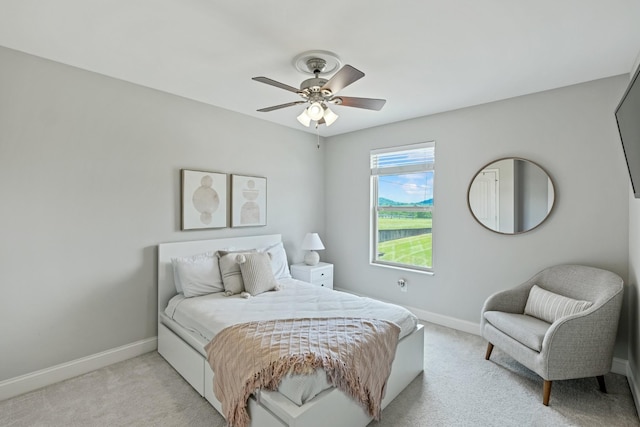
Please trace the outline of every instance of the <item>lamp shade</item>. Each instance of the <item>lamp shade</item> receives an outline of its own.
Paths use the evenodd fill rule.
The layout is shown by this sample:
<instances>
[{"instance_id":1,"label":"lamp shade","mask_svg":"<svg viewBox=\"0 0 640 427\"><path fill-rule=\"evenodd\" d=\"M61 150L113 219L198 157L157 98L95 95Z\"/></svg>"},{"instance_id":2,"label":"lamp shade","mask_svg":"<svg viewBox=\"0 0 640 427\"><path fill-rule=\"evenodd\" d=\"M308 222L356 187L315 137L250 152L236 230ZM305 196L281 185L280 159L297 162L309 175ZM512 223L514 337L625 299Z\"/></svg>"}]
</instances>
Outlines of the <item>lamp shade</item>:
<instances>
[{"instance_id":1,"label":"lamp shade","mask_svg":"<svg viewBox=\"0 0 640 427\"><path fill-rule=\"evenodd\" d=\"M319 102L313 102L306 110L306 112L309 118L316 121L320 120L323 116L324 114L324 110L322 106Z\"/></svg>"},{"instance_id":2,"label":"lamp shade","mask_svg":"<svg viewBox=\"0 0 640 427\"><path fill-rule=\"evenodd\" d=\"M325 248L318 234L319 233L307 233L302 243L301 248L303 250L324 250Z\"/></svg>"},{"instance_id":3,"label":"lamp shade","mask_svg":"<svg viewBox=\"0 0 640 427\"><path fill-rule=\"evenodd\" d=\"M327 107L325 110L324 117L325 122L327 127L334 123L337 119L339 115L336 114L331 110Z\"/></svg>"},{"instance_id":4,"label":"lamp shade","mask_svg":"<svg viewBox=\"0 0 640 427\"><path fill-rule=\"evenodd\" d=\"M297 115L297 120L302 124L307 127L311 126L310 125L311 120L307 114L305 109L298 117Z\"/></svg>"}]
</instances>

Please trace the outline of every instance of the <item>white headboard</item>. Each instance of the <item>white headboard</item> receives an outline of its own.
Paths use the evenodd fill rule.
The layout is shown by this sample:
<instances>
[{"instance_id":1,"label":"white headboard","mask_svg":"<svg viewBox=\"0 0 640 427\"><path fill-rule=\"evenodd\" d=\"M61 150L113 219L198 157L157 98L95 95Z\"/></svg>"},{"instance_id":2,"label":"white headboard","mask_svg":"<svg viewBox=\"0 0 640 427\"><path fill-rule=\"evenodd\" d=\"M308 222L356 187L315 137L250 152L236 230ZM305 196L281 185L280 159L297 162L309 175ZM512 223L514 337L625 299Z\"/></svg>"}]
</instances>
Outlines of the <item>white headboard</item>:
<instances>
[{"instance_id":1,"label":"white headboard","mask_svg":"<svg viewBox=\"0 0 640 427\"><path fill-rule=\"evenodd\" d=\"M163 312L166 307L168 302L173 296L177 294L174 283L173 269L171 261L172 258L190 256L209 251L221 250L226 248L243 249L250 249L264 247L280 242L282 238L280 234L238 237L207 240L190 241L167 243L158 245L158 308L159 312Z\"/></svg>"}]
</instances>

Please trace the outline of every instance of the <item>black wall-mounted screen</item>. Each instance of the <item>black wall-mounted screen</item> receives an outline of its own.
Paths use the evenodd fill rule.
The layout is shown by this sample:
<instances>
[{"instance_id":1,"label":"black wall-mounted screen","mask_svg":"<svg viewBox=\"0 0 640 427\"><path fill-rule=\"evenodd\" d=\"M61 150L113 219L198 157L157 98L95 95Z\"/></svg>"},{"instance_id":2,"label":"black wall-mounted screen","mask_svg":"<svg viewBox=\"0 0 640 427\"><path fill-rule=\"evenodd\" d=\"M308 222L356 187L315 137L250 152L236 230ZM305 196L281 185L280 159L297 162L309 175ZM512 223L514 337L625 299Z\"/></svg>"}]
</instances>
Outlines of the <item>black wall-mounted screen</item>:
<instances>
[{"instance_id":1,"label":"black wall-mounted screen","mask_svg":"<svg viewBox=\"0 0 640 427\"><path fill-rule=\"evenodd\" d=\"M640 66L633 77L629 86L615 112L617 122L627 165L635 198L640 198L640 81L638 77L640 70Z\"/></svg>"}]
</instances>

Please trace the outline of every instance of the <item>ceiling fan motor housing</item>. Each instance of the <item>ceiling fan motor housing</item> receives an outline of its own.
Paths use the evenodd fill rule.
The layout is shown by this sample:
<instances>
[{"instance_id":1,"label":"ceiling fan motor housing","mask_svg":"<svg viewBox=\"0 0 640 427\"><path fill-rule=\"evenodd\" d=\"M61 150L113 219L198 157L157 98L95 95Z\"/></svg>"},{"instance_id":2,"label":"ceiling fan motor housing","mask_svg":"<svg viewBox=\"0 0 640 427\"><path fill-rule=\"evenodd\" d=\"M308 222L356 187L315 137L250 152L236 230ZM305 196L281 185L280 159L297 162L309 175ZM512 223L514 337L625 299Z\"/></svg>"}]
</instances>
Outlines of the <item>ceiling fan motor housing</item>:
<instances>
[{"instance_id":1,"label":"ceiling fan motor housing","mask_svg":"<svg viewBox=\"0 0 640 427\"><path fill-rule=\"evenodd\" d=\"M311 91L318 91L326 84L328 80L327 79L319 78L312 78L305 80L301 83L300 88L302 90L308 89Z\"/></svg>"},{"instance_id":2,"label":"ceiling fan motor housing","mask_svg":"<svg viewBox=\"0 0 640 427\"><path fill-rule=\"evenodd\" d=\"M332 95L331 91L321 88L326 84L328 80L326 79L315 77L303 81L300 86L300 90L298 93L303 97L310 100L312 102L317 101L321 101L328 97Z\"/></svg>"}]
</instances>

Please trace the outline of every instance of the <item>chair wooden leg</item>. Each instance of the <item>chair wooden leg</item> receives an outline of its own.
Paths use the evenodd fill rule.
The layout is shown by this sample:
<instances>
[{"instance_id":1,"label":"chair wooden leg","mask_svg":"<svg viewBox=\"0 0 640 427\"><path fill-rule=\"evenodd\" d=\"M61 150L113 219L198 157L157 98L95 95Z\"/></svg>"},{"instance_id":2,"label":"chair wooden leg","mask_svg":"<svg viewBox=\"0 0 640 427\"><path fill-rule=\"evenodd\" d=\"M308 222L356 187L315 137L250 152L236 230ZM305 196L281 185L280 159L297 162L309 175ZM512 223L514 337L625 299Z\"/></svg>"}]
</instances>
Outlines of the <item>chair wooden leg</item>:
<instances>
[{"instance_id":1,"label":"chair wooden leg","mask_svg":"<svg viewBox=\"0 0 640 427\"><path fill-rule=\"evenodd\" d=\"M606 387L603 375L596 377L600 388L600 391L604 393L607 393Z\"/></svg>"},{"instance_id":2,"label":"chair wooden leg","mask_svg":"<svg viewBox=\"0 0 640 427\"><path fill-rule=\"evenodd\" d=\"M543 391L543 404L548 407L550 396L552 383L553 382L548 380L544 380Z\"/></svg>"},{"instance_id":3,"label":"chair wooden leg","mask_svg":"<svg viewBox=\"0 0 640 427\"><path fill-rule=\"evenodd\" d=\"M488 344L485 356L485 360L489 360L491 354L494 346L492 343L488 343Z\"/></svg>"}]
</instances>

